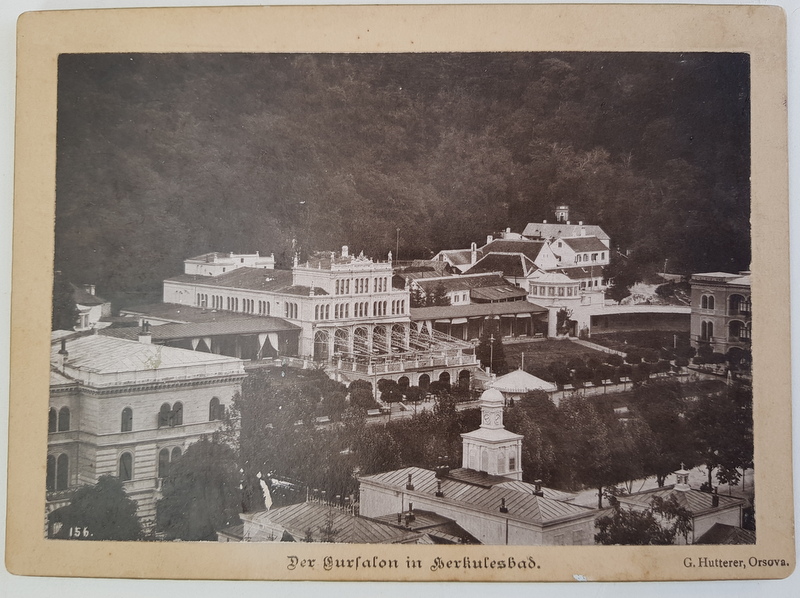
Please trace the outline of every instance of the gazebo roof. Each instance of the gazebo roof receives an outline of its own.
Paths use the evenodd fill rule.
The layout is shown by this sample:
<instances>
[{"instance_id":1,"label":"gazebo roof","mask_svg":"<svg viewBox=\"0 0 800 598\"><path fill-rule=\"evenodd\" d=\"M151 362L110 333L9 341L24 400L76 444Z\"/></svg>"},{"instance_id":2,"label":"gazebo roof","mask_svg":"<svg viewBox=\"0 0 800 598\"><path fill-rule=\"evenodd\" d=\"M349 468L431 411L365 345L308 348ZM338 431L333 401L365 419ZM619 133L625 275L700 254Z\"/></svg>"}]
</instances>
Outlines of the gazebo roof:
<instances>
[{"instance_id":1,"label":"gazebo roof","mask_svg":"<svg viewBox=\"0 0 800 598\"><path fill-rule=\"evenodd\" d=\"M514 393L523 393L535 390L552 391L558 390L554 384L541 379L526 372L523 370L519 369L502 376L489 384L489 387L503 392Z\"/></svg>"}]
</instances>

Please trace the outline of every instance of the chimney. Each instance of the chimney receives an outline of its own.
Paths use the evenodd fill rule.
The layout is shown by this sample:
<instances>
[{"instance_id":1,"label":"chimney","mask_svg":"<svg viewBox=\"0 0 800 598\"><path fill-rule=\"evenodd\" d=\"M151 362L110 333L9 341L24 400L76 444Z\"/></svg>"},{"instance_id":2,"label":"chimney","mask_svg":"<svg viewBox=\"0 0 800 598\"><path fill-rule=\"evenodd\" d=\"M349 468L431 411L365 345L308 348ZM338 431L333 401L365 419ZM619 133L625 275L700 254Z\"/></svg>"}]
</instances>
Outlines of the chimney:
<instances>
[{"instance_id":1,"label":"chimney","mask_svg":"<svg viewBox=\"0 0 800 598\"><path fill-rule=\"evenodd\" d=\"M444 496L442 491L441 480L437 480L437 490L435 494L436 497L442 497Z\"/></svg>"},{"instance_id":2,"label":"chimney","mask_svg":"<svg viewBox=\"0 0 800 598\"><path fill-rule=\"evenodd\" d=\"M533 494L536 496L543 497L544 495L542 489L542 480L537 478L534 482L535 487L534 488Z\"/></svg>"},{"instance_id":3,"label":"chimney","mask_svg":"<svg viewBox=\"0 0 800 598\"><path fill-rule=\"evenodd\" d=\"M475 264L477 260L477 249L476 244L474 241L471 245L471 264Z\"/></svg>"},{"instance_id":4,"label":"chimney","mask_svg":"<svg viewBox=\"0 0 800 598\"><path fill-rule=\"evenodd\" d=\"M61 339L61 347L57 355L57 368L63 371L68 357L68 352L66 348L66 339Z\"/></svg>"},{"instance_id":5,"label":"chimney","mask_svg":"<svg viewBox=\"0 0 800 598\"><path fill-rule=\"evenodd\" d=\"M493 237L492 235L488 235L487 238L487 244L489 244L493 241Z\"/></svg>"},{"instance_id":6,"label":"chimney","mask_svg":"<svg viewBox=\"0 0 800 598\"><path fill-rule=\"evenodd\" d=\"M343 245L342 248L341 253L341 257L345 258L349 257L349 249L347 245Z\"/></svg>"},{"instance_id":7,"label":"chimney","mask_svg":"<svg viewBox=\"0 0 800 598\"><path fill-rule=\"evenodd\" d=\"M97 293L96 292L95 285L91 284L86 284L88 285L84 285L84 288L87 293L93 296Z\"/></svg>"},{"instance_id":8,"label":"chimney","mask_svg":"<svg viewBox=\"0 0 800 598\"><path fill-rule=\"evenodd\" d=\"M407 490L414 490L414 487L412 483L412 474L410 473L409 472L406 487Z\"/></svg>"},{"instance_id":9,"label":"chimney","mask_svg":"<svg viewBox=\"0 0 800 598\"><path fill-rule=\"evenodd\" d=\"M148 321L144 321L138 335L138 342L145 344L151 344L152 336L150 330L150 325Z\"/></svg>"},{"instance_id":10,"label":"chimney","mask_svg":"<svg viewBox=\"0 0 800 598\"><path fill-rule=\"evenodd\" d=\"M415 521L415 516L413 510L413 503L410 502L408 512L405 519L406 525L408 525L412 522Z\"/></svg>"},{"instance_id":11,"label":"chimney","mask_svg":"<svg viewBox=\"0 0 800 598\"><path fill-rule=\"evenodd\" d=\"M543 224L547 224L547 220L545 218L543 221Z\"/></svg>"},{"instance_id":12,"label":"chimney","mask_svg":"<svg viewBox=\"0 0 800 598\"><path fill-rule=\"evenodd\" d=\"M714 487L714 492L712 496L712 507L718 507L719 505L718 487Z\"/></svg>"},{"instance_id":13,"label":"chimney","mask_svg":"<svg viewBox=\"0 0 800 598\"><path fill-rule=\"evenodd\" d=\"M508 510L506 506L506 502L505 498L501 498L501 504L500 509L499 509L501 513L508 513Z\"/></svg>"},{"instance_id":14,"label":"chimney","mask_svg":"<svg viewBox=\"0 0 800 598\"><path fill-rule=\"evenodd\" d=\"M505 230L505 232L504 237L510 235L511 231L511 228L509 227L508 226Z\"/></svg>"}]
</instances>

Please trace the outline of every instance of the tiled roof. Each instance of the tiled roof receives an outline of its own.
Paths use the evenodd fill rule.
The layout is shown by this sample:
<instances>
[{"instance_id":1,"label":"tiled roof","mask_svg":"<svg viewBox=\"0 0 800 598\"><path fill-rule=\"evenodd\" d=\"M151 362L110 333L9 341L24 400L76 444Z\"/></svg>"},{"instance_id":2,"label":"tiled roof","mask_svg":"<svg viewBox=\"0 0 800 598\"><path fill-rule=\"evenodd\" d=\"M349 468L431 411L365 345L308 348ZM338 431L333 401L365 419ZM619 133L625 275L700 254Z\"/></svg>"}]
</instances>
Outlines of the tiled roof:
<instances>
[{"instance_id":1,"label":"tiled roof","mask_svg":"<svg viewBox=\"0 0 800 598\"><path fill-rule=\"evenodd\" d=\"M180 367L192 365L232 364L241 363L241 360L225 356L174 348L99 335L90 335L66 342L67 355L66 366L80 371L104 374L122 372L132 372L150 370L164 370L174 367ZM51 363L56 362L60 345L56 344L51 347Z\"/></svg>"},{"instance_id":2,"label":"tiled roof","mask_svg":"<svg viewBox=\"0 0 800 598\"><path fill-rule=\"evenodd\" d=\"M268 316L241 318L225 318L215 322L183 323L158 325L150 328L153 341L164 341L185 338L197 338L205 336L239 335L300 330L300 327L280 318ZM100 334L113 337L134 340L138 340L139 328L125 327L127 328L112 328L104 329Z\"/></svg>"},{"instance_id":3,"label":"tiled roof","mask_svg":"<svg viewBox=\"0 0 800 598\"><path fill-rule=\"evenodd\" d=\"M311 289L307 286L292 286L292 271L284 270L242 267L218 276L204 276L188 274L184 274L166 279L165 282L193 283L210 286L233 289L240 289L308 296ZM318 287L314 288L315 295L328 295L327 291Z\"/></svg>"},{"instance_id":4,"label":"tiled roof","mask_svg":"<svg viewBox=\"0 0 800 598\"><path fill-rule=\"evenodd\" d=\"M733 526L720 523L716 523L701 536L694 541L694 544L717 545L747 545L756 543L756 536L755 532L738 527Z\"/></svg>"},{"instance_id":5,"label":"tiled roof","mask_svg":"<svg viewBox=\"0 0 800 598\"><path fill-rule=\"evenodd\" d=\"M672 495L676 498L678 505L686 509L696 516L708 512L743 505L743 499L721 495L717 495L719 503L715 508L712 504L714 495L710 493L692 489L683 491L675 490L673 485L650 490L634 494L619 497L620 502L636 504L641 506L650 507L653 498L658 497L668 500Z\"/></svg>"},{"instance_id":6,"label":"tiled roof","mask_svg":"<svg viewBox=\"0 0 800 598\"><path fill-rule=\"evenodd\" d=\"M591 236L583 236L585 237L563 238L562 241L570 247L573 251L578 252L608 251L608 249L597 237Z\"/></svg>"},{"instance_id":7,"label":"tiled roof","mask_svg":"<svg viewBox=\"0 0 800 598\"><path fill-rule=\"evenodd\" d=\"M510 284L506 284L502 286L491 287L472 289L470 292L470 299L482 301L506 301L512 299L518 299L526 297L528 293L525 290Z\"/></svg>"},{"instance_id":8,"label":"tiled roof","mask_svg":"<svg viewBox=\"0 0 800 598\"><path fill-rule=\"evenodd\" d=\"M228 320L259 319L264 317L216 310L185 305L166 303L157 303L121 308L121 312L157 319L170 320L176 323L193 323L220 322ZM137 317L129 316L128 320L138 321Z\"/></svg>"},{"instance_id":9,"label":"tiled roof","mask_svg":"<svg viewBox=\"0 0 800 598\"><path fill-rule=\"evenodd\" d=\"M309 534L314 541L330 540L334 542L367 544L382 543L395 543L409 536L411 532L383 522L352 515L339 509L319 503L305 502L247 515L246 517L257 523L268 524L282 527L298 541L303 541Z\"/></svg>"},{"instance_id":10,"label":"tiled roof","mask_svg":"<svg viewBox=\"0 0 800 598\"><path fill-rule=\"evenodd\" d=\"M440 285L448 292L460 291L485 287L508 286L514 287L509 283L495 270L488 274L475 276L457 275L442 277L431 279L423 279L415 281L424 291L428 292Z\"/></svg>"},{"instance_id":11,"label":"tiled roof","mask_svg":"<svg viewBox=\"0 0 800 598\"><path fill-rule=\"evenodd\" d=\"M444 255L455 265L463 265L471 263L471 249L464 249L462 250L444 250L439 253L439 255ZM481 255L479 251L477 255Z\"/></svg>"},{"instance_id":12,"label":"tiled roof","mask_svg":"<svg viewBox=\"0 0 800 598\"><path fill-rule=\"evenodd\" d=\"M501 271L503 275L509 277L522 278L527 276L538 269L533 260L520 253L507 253L493 252L485 255L466 271L466 274L484 272Z\"/></svg>"},{"instance_id":13,"label":"tiled roof","mask_svg":"<svg viewBox=\"0 0 800 598\"><path fill-rule=\"evenodd\" d=\"M593 517L595 513L592 509L575 505L568 502L538 496L517 489L495 485L485 487L456 480L449 477L437 479L433 471L411 467L378 474L362 478L362 482L368 481L408 492L405 488L410 473L415 492L427 495L426 500L436 500L437 482L441 480L441 489L444 496L441 500L460 503L466 508L494 514L498 512L503 498L509 512L502 517L523 520L541 525L546 525L566 520Z\"/></svg>"},{"instance_id":14,"label":"tiled roof","mask_svg":"<svg viewBox=\"0 0 800 598\"><path fill-rule=\"evenodd\" d=\"M443 306L411 308L410 312L412 321L446 319L464 317L478 317L510 315L529 313L534 314L547 312L546 308L524 300L519 301L490 303L478 303L455 306Z\"/></svg>"},{"instance_id":15,"label":"tiled roof","mask_svg":"<svg viewBox=\"0 0 800 598\"><path fill-rule=\"evenodd\" d=\"M581 228L586 236L593 236L603 240L610 240L609 236L600 226L594 225L566 224L567 223L528 223L522 233L523 237L544 239L570 237L577 237L581 236Z\"/></svg>"},{"instance_id":16,"label":"tiled roof","mask_svg":"<svg viewBox=\"0 0 800 598\"><path fill-rule=\"evenodd\" d=\"M94 305L101 305L108 302L106 300L96 295L90 293L84 289L73 284L71 284L73 290L72 299L77 304L89 306Z\"/></svg>"},{"instance_id":17,"label":"tiled roof","mask_svg":"<svg viewBox=\"0 0 800 598\"><path fill-rule=\"evenodd\" d=\"M522 254L532 261L535 261L545 244L545 241L521 240L515 240L497 239L481 247L482 256L485 256L491 253L517 253Z\"/></svg>"}]
</instances>

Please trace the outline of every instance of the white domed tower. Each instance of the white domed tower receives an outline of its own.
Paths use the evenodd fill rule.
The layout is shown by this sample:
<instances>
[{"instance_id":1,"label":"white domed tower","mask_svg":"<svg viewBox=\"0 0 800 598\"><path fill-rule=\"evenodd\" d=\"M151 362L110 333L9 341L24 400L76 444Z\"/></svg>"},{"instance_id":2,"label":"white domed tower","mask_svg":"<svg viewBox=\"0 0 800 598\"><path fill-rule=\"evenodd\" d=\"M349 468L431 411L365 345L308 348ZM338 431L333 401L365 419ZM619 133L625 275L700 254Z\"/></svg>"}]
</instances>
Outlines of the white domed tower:
<instances>
[{"instance_id":1,"label":"white domed tower","mask_svg":"<svg viewBox=\"0 0 800 598\"><path fill-rule=\"evenodd\" d=\"M481 425L479 429L462 434L462 467L515 480L522 480L521 457L521 445L523 436L506 430L503 425L503 408L505 400L501 392L496 389L488 389L481 396L480 402L481 410Z\"/></svg>"}]
</instances>

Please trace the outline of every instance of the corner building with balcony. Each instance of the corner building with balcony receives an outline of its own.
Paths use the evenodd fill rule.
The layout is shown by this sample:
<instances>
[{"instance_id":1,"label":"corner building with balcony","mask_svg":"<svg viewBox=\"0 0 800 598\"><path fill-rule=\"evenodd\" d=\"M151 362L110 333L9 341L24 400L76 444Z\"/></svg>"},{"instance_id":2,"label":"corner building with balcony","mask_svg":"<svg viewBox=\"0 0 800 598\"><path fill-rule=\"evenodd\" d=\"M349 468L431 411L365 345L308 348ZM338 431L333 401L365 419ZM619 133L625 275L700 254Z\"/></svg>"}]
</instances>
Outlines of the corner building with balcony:
<instances>
[{"instance_id":1,"label":"corner building with balcony","mask_svg":"<svg viewBox=\"0 0 800 598\"><path fill-rule=\"evenodd\" d=\"M751 338L752 310L750 272L741 272L737 274L720 272L693 274L690 280L691 290L691 344L696 348L706 344L714 351L725 354L732 349L750 350Z\"/></svg>"},{"instance_id":2,"label":"corner building with balcony","mask_svg":"<svg viewBox=\"0 0 800 598\"><path fill-rule=\"evenodd\" d=\"M129 497L137 501L138 513L146 529L154 523L156 502L160 497L161 480L165 477L172 462L194 442L221 429L225 412L245 375L242 360L224 356L150 344L148 334L141 334L139 342L95 335L56 342L51 348L49 427L46 476L47 494L46 514L68 504L70 493L79 486L95 484L101 476L108 475L120 478Z\"/></svg>"}]
</instances>

